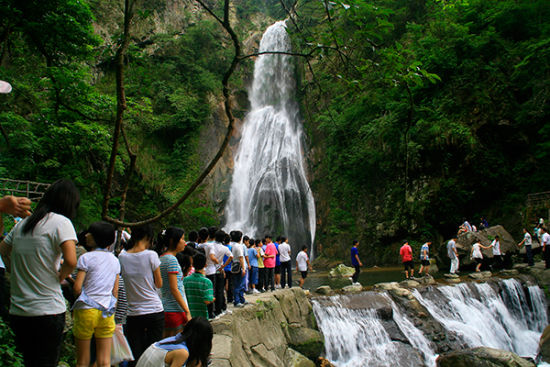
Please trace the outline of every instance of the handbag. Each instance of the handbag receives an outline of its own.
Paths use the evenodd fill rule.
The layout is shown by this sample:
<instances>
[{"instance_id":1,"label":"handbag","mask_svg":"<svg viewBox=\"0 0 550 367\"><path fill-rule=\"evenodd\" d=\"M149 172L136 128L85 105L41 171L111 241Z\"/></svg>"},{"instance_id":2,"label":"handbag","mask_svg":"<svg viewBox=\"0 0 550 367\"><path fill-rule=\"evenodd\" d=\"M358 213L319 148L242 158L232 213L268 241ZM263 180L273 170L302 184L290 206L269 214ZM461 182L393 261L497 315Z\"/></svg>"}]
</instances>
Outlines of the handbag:
<instances>
[{"instance_id":1,"label":"handbag","mask_svg":"<svg viewBox=\"0 0 550 367\"><path fill-rule=\"evenodd\" d=\"M131 349L126 338L123 333L122 324L117 324L112 338L113 339L111 351L111 365L116 365L124 361L133 361L134 359Z\"/></svg>"},{"instance_id":2,"label":"handbag","mask_svg":"<svg viewBox=\"0 0 550 367\"><path fill-rule=\"evenodd\" d=\"M239 274L241 271L241 266L240 262L233 262L231 268L231 273L234 274Z\"/></svg>"}]
</instances>

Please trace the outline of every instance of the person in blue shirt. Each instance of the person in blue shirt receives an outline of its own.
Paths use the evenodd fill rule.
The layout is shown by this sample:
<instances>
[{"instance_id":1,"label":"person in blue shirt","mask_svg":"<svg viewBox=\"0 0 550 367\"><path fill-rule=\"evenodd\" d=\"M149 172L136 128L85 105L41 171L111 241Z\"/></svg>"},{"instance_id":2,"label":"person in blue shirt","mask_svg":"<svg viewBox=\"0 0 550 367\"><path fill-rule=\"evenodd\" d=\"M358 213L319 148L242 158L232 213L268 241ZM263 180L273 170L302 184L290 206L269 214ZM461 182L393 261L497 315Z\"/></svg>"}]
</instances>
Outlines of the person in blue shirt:
<instances>
[{"instance_id":1,"label":"person in blue shirt","mask_svg":"<svg viewBox=\"0 0 550 367\"><path fill-rule=\"evenodd\" d=\"M429 247L431 244L431 242L425 242L421 248L420 253L421 266L419 271L420 275L424 272L427 277L429 274L430 261L429 256Z\"/></svg>"},{"instance_id":2,"label":"person in blue shirt","mask_svg":"<svg viewBox=\"0 0 550 367\"><path fill-rule=\"evenodd\" d=\"M363 266L359 258L358 254L358 250L357 246L359 245L359 241L354 239L353 244L353 245L351 249L351 261L352 265L355 269L355 273L353 274L352 279L353 283L359 282L358 281L358 280L360 272L360 267L362 267Z\"/></svg>"},{"instance_id":3,"label":"person in blue shirt","mask_svg":"<svg viewBox=\"0 0 550 367\"><path fill-rule=\"evenodd\" d=\"M275 284L275 288L281 288L281 265L279 251L279 246L281 239L280 235L274 243L274 244L277 251L276 258L275 268L274 273Z\"/></svg>"},{"instance_id":4,"label":"person in blue shirt","mask_svg":"<svg viewBox=\"0 0 550 367\"><path fill-rule=\"evenodd\" d=\"M180 366L193 367L204 367L208 365L208 358L212 349L213 329L210 323L203 317L199 316L191 319L186 325L181 333L175 336L169 337L153 344L142 354L137 363L136 367Z\"/></svg>"}]
</instances>

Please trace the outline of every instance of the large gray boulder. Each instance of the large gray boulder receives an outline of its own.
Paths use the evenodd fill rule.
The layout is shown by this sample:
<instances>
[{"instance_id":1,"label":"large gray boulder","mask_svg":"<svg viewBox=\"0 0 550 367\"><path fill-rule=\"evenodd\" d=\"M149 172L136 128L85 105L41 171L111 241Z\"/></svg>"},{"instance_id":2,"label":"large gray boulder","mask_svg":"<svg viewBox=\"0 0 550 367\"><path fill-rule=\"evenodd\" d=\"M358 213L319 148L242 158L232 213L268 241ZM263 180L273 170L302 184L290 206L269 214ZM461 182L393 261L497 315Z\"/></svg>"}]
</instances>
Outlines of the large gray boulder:
<instances>
[{"instance_id":1,"label":"large gray boulder","mask_svg":"<svg viewBox=\"0 0 550 367\"><path fill-rule=\"evenodd\" d=\"M456 243L457 249L459 255L460 265L470 265L474 263L470 256L473 243L479 242L484 246L489 246L494 238L494 237L498 235L500 239L501 252L504 254L511 253L518 253L519 251L517 243L514 239L501 225L497 225L475 232L469 232L461 234L457 239ZM450 261L447 255L447 248L446 248L448 240L445 240L440 246L437 251L439 259L444 266L448 268ZM487 250L482 249L483 256L486 258L493 258L492 249Z\"/></svg>"},{"instance_id":2,"label":"large gray boulder","mask_svg":"<svg viewBox=\"0 0 550 367\"><path fill-rule=\"evenodd\" d=\"M476 348L466 349L445 353L440 355L437 360L437 366L440 367L502 367L535 367L534 363L523 358L511 352L502 350L485 347L480 347Z\"/></svg>"}]
</instances>

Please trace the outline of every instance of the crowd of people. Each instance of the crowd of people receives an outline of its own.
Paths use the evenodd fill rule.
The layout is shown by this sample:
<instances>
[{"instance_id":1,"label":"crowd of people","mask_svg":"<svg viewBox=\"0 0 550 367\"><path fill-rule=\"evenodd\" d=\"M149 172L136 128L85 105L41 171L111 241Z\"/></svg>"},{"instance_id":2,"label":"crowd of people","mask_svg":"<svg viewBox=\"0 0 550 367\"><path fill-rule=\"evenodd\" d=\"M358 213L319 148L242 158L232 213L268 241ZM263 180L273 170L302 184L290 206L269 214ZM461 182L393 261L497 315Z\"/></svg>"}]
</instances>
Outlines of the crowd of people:
<instances>
[{"instance_id":1,"label":"crowd of people","mask_svg":"<svg viewBox=\"0 0 550 367\"><path fill-rule=\"evenodd\" d=\"M171 226L155 236L150 224L123 230L118 236L115 226L106 222L96 222L77 235L72 223L80 201L79 191L70 180L59 180L50 186L31 215L29 200L11 197L0 200L1 211L26 217L9 232L0 244L0 254L10 272L10 297L9 320L15 335L16 348L23 354L25 366L58 366L68 303L73 315L73 332L75 340L77 367L89 366L92 361L98 367L111 366L111 350L114 332L120 324L134 358L128 366L206 366L212 346L213 330L208 320L226 312L228 301L238 308L247 304L246 294L263 292L292 286L292 252L287 238L267 235L260 239L252 239L237 230L228 233L215 227L189 232L187 240L183 229ZM296 257L296 267L301 276L299 284L303 286L311 265L304 245Z\"/></svg>"}]
</instances>

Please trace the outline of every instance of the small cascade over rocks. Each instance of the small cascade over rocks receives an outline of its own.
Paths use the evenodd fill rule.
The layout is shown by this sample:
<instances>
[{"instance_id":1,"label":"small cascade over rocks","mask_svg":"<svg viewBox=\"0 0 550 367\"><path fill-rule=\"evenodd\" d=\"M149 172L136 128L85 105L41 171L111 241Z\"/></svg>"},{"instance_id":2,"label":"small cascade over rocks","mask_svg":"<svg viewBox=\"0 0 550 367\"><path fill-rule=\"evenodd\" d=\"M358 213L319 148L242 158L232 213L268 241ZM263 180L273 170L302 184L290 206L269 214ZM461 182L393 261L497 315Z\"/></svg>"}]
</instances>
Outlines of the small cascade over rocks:
<instances>
[{"instance_id":1,"label":"small cascade over rocks","mask_svg":"<svg viewBox=\"0 0 550 367\"><path fill-rule=\"evenodd\" d=\"M483 283L471 282L442 286L427 286L413 289L410 297L403 297L393 290L368 291L357 294L313 298L313 308L319 327L325 338L325 357L336 366L434 366L438 354L455 350L479 347L489 347L510 351L522 357L535 358L537 354L538 342L544 328L548 323L547 307L544 293L537 285L513 279L492 279Z\"/></svg>"}]
</instances>

